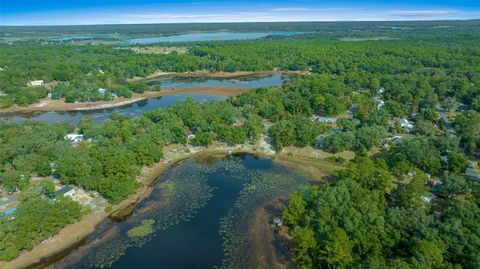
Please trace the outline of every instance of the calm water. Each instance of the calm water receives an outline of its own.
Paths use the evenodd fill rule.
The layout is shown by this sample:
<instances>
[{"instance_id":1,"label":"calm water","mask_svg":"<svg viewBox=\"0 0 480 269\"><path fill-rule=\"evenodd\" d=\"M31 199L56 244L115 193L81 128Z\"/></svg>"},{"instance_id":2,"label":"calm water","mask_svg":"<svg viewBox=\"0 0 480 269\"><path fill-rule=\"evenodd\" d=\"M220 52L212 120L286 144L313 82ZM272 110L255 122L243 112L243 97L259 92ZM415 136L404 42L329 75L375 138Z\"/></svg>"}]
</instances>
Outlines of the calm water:
<instances>
[{"instance_id":1,"label":"calm water","mask_svg":"<svg viewBox=\"0 0 480 269\"><path fill-rule=\"evenodd\" d=\"M271 35L280 36L288 36L300 34L303 34L303 32L208 32L206 33L197 33L174 35L169 35L153 37L137 38L126 39L127 43L144 44L148 44L164 42L189 42L212 41L242 40L263 38Z\"/></svg>"},{"instance_id":2,"label":"calm water","mask_svg":"<svg viewBox=\"0 0 480 269\"><path fill-rule=\"evenodd\" d=\"M148 99L128 105L105 109L80 111L58 112L20 113L14 115L0 116L0 120L12 121L20 123L26 120L34 120L43 121L51 123L60 122L70 122L75 125L79 123L84 116L88 115L96 123L101 123L110 117L111 113L115 113L124 116L131 117L138 116L148 111L173 105L188 98L192 98L196 101L212 101L224 99L226 97L213 95L184 93ZM200 78L164 78L149 82L149 86L153 87L156 85L160 85L162 89L201 87L213 87L217 86L247 88L253 88L280 85L288 78L278 74L262 77L247 77L232 79Z\"/></svg>"},{"instance_id":3,"label":"calm water","mask_svg":"<svg viewBox=\"0 0 480 269\"><path fill-rule=\"evenodd\" d=\"M288 78L279 74L274 74L274 75L259 77L249 77L227 78L210 78L206 77L190 78L183 78L179 77L173 78L163 78L149 82L148 85L152 87L160 85L161 89L186 88L197 87L227 87L250 88L254 88L274 86L280 86Z\"/></svg>"},{"instance_id":4,"label":"calm water","mask_svg":"<svg viewBox=\"0 0 480 269\"><path fill-rule=\"evenodd\" d=\"M84 116L88 116L96 123L101 123L110 118L111 113L115 113L123 116L132 117L141 115L145 112L159 108L164 108L175 104L188 98L191 98L196 101L213 101L223 99L226 97L212 95L198 94L177 94L148 99L122 106L111 108L95 110L59 112L51 112L29 113L19 114L8 116L0 116L0 120L13 121L19 123L28 120L44 121L49 123L64 122L70 122L74 125L76 125L81 121Z\"/></svg>"},{"instance_id":5,"label":"calm water","mask_svg":"<svg viewBox=\"0 0 480 269\"><path fill-rule=\"evenodd\" d=\"M110 39L123 39L125 45L132 44L149 44L165 42L190 42L213 41L243 40L263 38L269 36L289 36L303 34L307 32L204 32L202 33L195 33L172 35L164 35L151 37L129 38L119 38L108 36L101 37L85 36L66 36L59 38L55 38L50 40L60 42L82 40L88 40L97 38Z\"/></svg>"},{"instance_id":6,"label":"calm water","mask_svg":"<svg viewBox=\"0 0 480 269\"><path fill-rule=\"evenodd\" d=\"M225 249L222 245L224 236L229 238L240 230L241 235L245 235L249 224L247 220L257 206L268 197L294 191L301 177L275 164L271 160L248 155L206 160L191 159L174 166L159 178L153 192L134 208L134 213L128 220L121 222L105 221L87 240L86 244L51 266L51 268L97 268L103 265L107 268L213 268L217 266L225 265ZM146 219L155 220L154 233L141 239L133 239L128 236L128 231ZM236 256L245 261L248 255L247 244L243 238L236 238L233 242L243 242L245 244L235 243L238 253L230 252L232 259ZM166 182L173 182L173 192L166 192L158 187L166 184ZM281 183L276 187L266 179L276 176ZM222 225L224 219L231 219L230 223L239 223L232 226ZM233 260L236 267L245 267ZM229 232L221 234L220 230ZM298 181L290 179L297 177Z\"/></svg>"}]
</instances>

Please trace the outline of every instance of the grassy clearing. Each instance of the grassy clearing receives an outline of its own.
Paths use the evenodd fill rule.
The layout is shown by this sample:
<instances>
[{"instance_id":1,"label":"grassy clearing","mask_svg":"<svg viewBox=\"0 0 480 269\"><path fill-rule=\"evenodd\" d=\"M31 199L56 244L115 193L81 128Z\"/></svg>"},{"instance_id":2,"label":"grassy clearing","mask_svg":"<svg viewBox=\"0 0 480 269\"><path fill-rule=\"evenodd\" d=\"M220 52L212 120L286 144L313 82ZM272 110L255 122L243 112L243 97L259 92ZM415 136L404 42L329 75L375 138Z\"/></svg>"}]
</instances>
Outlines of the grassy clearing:
<instances>
[{"instance_id":1,"label":"grassy clearing","mask_svg":"<svg viewBox=\"0 0 480 269\"><path fill-rule=\"evenodd\" d=\"M274 162L289 168L297 170L305 174L310 177L316 181L324 181L329 176L335 172L339 170L344 169L344 165L340 163L333 161L325 159L318 159L307 157L295 156L295 157L284 155L278 155L273 158Z\"/></svg>"}]
</instances>

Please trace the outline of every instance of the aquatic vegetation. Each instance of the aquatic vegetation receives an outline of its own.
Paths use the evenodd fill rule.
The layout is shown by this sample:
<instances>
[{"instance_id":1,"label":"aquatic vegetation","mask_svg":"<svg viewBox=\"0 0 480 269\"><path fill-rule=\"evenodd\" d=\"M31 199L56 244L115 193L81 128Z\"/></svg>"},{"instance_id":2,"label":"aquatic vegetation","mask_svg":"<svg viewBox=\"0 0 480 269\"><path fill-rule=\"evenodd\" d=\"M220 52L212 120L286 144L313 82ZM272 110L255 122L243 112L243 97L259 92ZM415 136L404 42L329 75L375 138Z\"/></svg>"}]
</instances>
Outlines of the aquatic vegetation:
<instances>
[{"instance_id":1,"label":"aquatic vegetation","mask_svg":"<svg viewBox=\"0 0 480 269\"><path fill-rule=\"evenodd\" d=\"M168 196L173 194L175 190L174 186L175 186L173 182L170 180L166 180L166 181L159 183L157 187L161 190L163 194Z\"/></svg>"},{"instance_id":2,"label":"aquatic vegetation","mask_svg":"<svg viewBox=\"0 0 480 269\"><path fill-rule=\"evenodd\" d=\"M150 196L137 205L132 216L123 222L114 224L119 230L118 234L88 252L87 256L83 258L90 266L103 268L110 267L125 255L128 248L142 247L154 238L164 236L160 232L166 230L175 225L192 220L201 208L205 207L211 198L215 195L223 195L230 192L231 202L216 218L220 218L220 225L211 229L219 229L218 245L219 249L223 249L223 255L216 252L218 256L217 264L211 266L222 266L228 268L246 268L248 260L248 233L253 215L258 207L262 203L280 195L286 195L307 181L305 178L285 168L275 165L267 159L255 160L256 157L229 156L225 158L213 156L199 158L186 160L174 166L165 172L158 181ZM79 261L78 265L84 268L86 263ZM234 191L224 189L236 186Z\"/></svg>"},{"instance_id":3,"label":"aquatic vegetation","mask_svg":"<svg viewBox=\"0 0 480 269\"><path fill-rule=\"evenodd\" d=\"M249 177L249 182L245 185L236 202L234 207L229 211L227 216L221 219L220 233L224 240L223 244L225 255L223 262L222 267L227 268L248 268L248 239L248 231L251 226L251 221L259 205L268 200L274 197L287 194L293 191L299 186L307 182L306 178L299 175L277 167L277 169L261 171L250 171Z\"/></svg>"},{"instance_id":4,"label":"aquatic vegetation","mask_svg":"<svg viewBox=\"0 0 480 269\"><path fill-rule=\"evenodd\" d=\"M122 225L130 227L124 232L124 236L118 236L102 245L98 250L92 251L89 258L91 266L103 268L112 266L120 257L124 255L126 250L131 247L140 247L152 239L157 231L164 230L181 222L190 220L197 213L198 209L203 208L212 196L213 188L208 186L205 171L202 166L197 164L193 160L189 160L180 165L176 166L163 175L157 186L148 199L137 205L136 210L144 206L154 204L147 211L133 216ZM163 201L166 203L152 203L152 201Z\"/></svg>"},{"instance_id":5,"label":"aquatic vegetation","mask_svg":"<svg viewBox=\"0 0 480 269\"><path fill-rule=\"evenodd\" d=\"M155 220L151 219L141 220L141 224L129 230L127 233L129 237L143 237L153 233L153 225L155 224Z\"/></svg>"}]
</instances>

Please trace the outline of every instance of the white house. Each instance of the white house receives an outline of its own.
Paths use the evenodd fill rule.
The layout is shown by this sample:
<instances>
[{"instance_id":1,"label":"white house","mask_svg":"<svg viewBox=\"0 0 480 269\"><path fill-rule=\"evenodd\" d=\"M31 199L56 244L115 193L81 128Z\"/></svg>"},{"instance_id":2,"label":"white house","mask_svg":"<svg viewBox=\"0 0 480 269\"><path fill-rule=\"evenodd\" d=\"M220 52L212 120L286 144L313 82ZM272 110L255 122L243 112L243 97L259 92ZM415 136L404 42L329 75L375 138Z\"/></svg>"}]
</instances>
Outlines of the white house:
<instances>
[{"instance_id":1,"label":"white house","mask_svg":"<svg viewBox=\"0 0 480 269\"><path fill-rule=\"evenodd\" d=\"M187 131L185 135L188 140L194 139L196 137L195 134L190 131Z\"/></svg>"},{"instance_id":2,"label":"white house","mask_svg":"<svg viewBox=\"0 0 480 269\"><path fill-rule=\"evenodd\" d=\"M430 193L427 195L423 195L421 196L421 200L426 203L430 203L436 199L436 196L434 194Z\"/></svg>"},{"instance_id":3,"label":"white house","mask_svg":"<svg viewBox=\"0 0 480 269\"><path fill-rule=\"evenodd\" d=\"M107 89L101 88L100 89L99 87L98 92L103 95L104 94L106 93Z\"/></svg>"},{"instance_id":4,"label":"white house","mask_svg":"<svg viewBox=\"0 0 480 269\"><path fill-rule=\"evenodd\" d=\"M40 86L44 85L44 81L42 80L36 80L28 82L28 86Z\"/></svg>"},{"instance_id":5,"label":"white house","mask_svg":"<svg viewBox=\"0 0 480 269\"><path fill-rule=\"evenodd\" d=\"M74 143L79 143L77 142L83 141L84 138L82 134L68 134L65 136L65 140L67 140Z\"/></svg>"},{"instance_id":6,"label":"white house","mask_svg":"<svg viewBox=\"0 0 480 269\"><path fill-rule=\"evenodd\" d=\"M379 110L384 106L385 102L378 97L374 97L374 98L376 105L376 109Z\"/></svg>"},{"instance_id":7,"label":"white house","mask_svg":"<svg viewBox=\"0 0 480 269\"><path fill-rule=\"evenodd\" d=\"M312 121L316 121L321 123L325 123L334 124L336 123L338 119L337 118L325 117L314 115L311 119Z\"/></svg>"},{"instance_id":8,"label":"white house","mask_svg":"<svg viewBox=\"0 0 480 269\"><path fill-rule=\"evenodd\" d=\"M415 126L406 119L404 118L402 119L400 119L399 122L402 127L406 129L411 129Z\"/></svg>"},{"instance_id":9,"label":"white house","mask_svg":"<svg viewBox=\"0 0 480 269\"><path fill-rule=\"evenodd\" d=\"M384 94L386 90L384 87L381 87L378 91L379 94Z\"/></svg>"}]
</instances>

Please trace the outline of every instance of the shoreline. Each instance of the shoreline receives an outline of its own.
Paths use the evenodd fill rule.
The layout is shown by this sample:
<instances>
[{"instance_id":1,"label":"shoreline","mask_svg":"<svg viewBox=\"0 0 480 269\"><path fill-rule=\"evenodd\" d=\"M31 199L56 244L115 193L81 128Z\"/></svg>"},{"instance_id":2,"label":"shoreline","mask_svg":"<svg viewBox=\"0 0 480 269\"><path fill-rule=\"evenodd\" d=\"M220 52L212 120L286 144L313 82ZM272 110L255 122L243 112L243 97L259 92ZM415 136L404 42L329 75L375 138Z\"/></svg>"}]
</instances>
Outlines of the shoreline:
<instances>
[{"instance_id":1,"label":"shoreline","mask_svg":"<svg viewBox=\"0 0 480 269\"><path fill-rule=\"evenodd\" d=\"M139 176L137 176L137 180L141 185L136 192L123 201L116 205L112 205L110 212L91 213L84 216L80 221L65 226L59 233L35 246L31 251L23 251L20 256L10 262L0 261L0 268L10 269L29 268L44 268L54 263L70 253L70 251L79 247L95 230L98 225L108 218L115 219L123 219L128 218L137 203L141 202L152 191L153 185L158 178L168 169L173 165L190 158L205 156L224 156L230 154L252 154L257 156L270 158L275 162L284 165L289 162L287 166L295 169L294 164L298 161L298 170L307 174L312 171L305 171L302 167L307 158L312 162L323 162L319 159L305 156L302 160L297 156L290 156L284 153L272 153L258 145L258 141L256 145L246 144L241 144L233 146L229 146L223 143L217 142L207 147L198 147L192 152L186 152L182 149L188 149L183 145L170 145L166 147L164 157L157 163L149 167L143 167Z\"/></svg>"},{"instance_id":2,"label":"shoreline","mask_svg":"<svg viewBox=\"0 0 480 269\"><path fill-rule=\"evenodd\" d=\"M65 103L63 98L56 100L47 98L41 99L39 103L32 104L27 106L21 106L15 105L9 108L0 109L0 116L8 116L15 113L25 113L46 112L59 111L57 112L94 110L112 108L127 105L151 98L175 94L186 93L199 94L218 95L230 97L239 95L249 90L245 88L217 86L204 86L202 87L176 88L157 91L146 91L143 93L134 93L131 98L118 97L110 101L84 102L72 103ZM195 72L186 72L182 73L170 72L158 72L143 78L139 78L127 79L127 82L148 81L164 77L189 77L194 78L198 77L219 78L263 77L277 74L290 75L295 75L309 74L305 71L260 71L256 72L250 71L221 72L197 71Z\"/></svg>"},{"instance_id":3,"label":"shoreline","mask_svg":"<svg viewBox=\"0 0 480 269\"><path fill-rule=\"evenodd\" d=\"M245 71L225 72L223 71L213 72L206 70L199 70L201 71L177 72L157 72L149 75L145 77L135 77L131 79L127 79L127 82L133 82L154 80L159 78L166 77L188 77L195 78L199 77L216 78L238 78L251 76L256 77L268 76L277 74L286 75L291 75L298 74L296 75L308 74L308 71Z\"/></svg>"},{"instance_id":4,"label":"shoreline","mask_svg":"<svg viewBox=\"0 0 480 269\"><path fill-rule=\"evenodd\" d=\"M59 233L50 238L43 241L37 245L30 251L23 251L20 256L10 261L0 261L0 268L9 269L32 268L42 268L47 266L67 255L71 250L76 248L90 235L95 231L97 225L108 218L117 218L128 217L136 204L142 201L152 190L152 186L158 177L162 175L168 168L177 163L190 158L205 155L215 155L219 156L226 155L229 150L233 153L237 153L254 154L258 156L267 156L260 151L256 152L255 147L251 149L243 149L244 144L225 148L213 145L209 147L202 147L197 152L183 153L167 162L165 156L157 163L149 167L143 167L141 173L137 178L141 185L136 192L123 201L116 205L112 205L112 209L108 212L95 213L91 213L82 217L80 221L70 224L61 229ZM173 153L169 150L168 154L176 155L178 152ZM178 145L173 145L169 148L178 147Z\"/></svg>"},{"instance_id":5,"label":"shoreline","mask_svg":"<svg viewBox=\"0 0 480 269\"><path fill-rule=\"evenodd\" d=\"M21 106L16 106L9 108L0 110L0 116L12 116L18 113L25 113L25 114L41 112L69 112L108 109L127 105L148 99L171 95L188 93L195 94L218 95L228 97L237 96L249 90L249 89L233 87L215 87L201 87L179 88L170 89L158 91L147 91L141 94L136 93L130 98L119 97L111 101L88 102L78 103L66 103L61 99L57 100L47 99L43 99L38 103L23 107Z\"/></svg>"}]
</instances>

